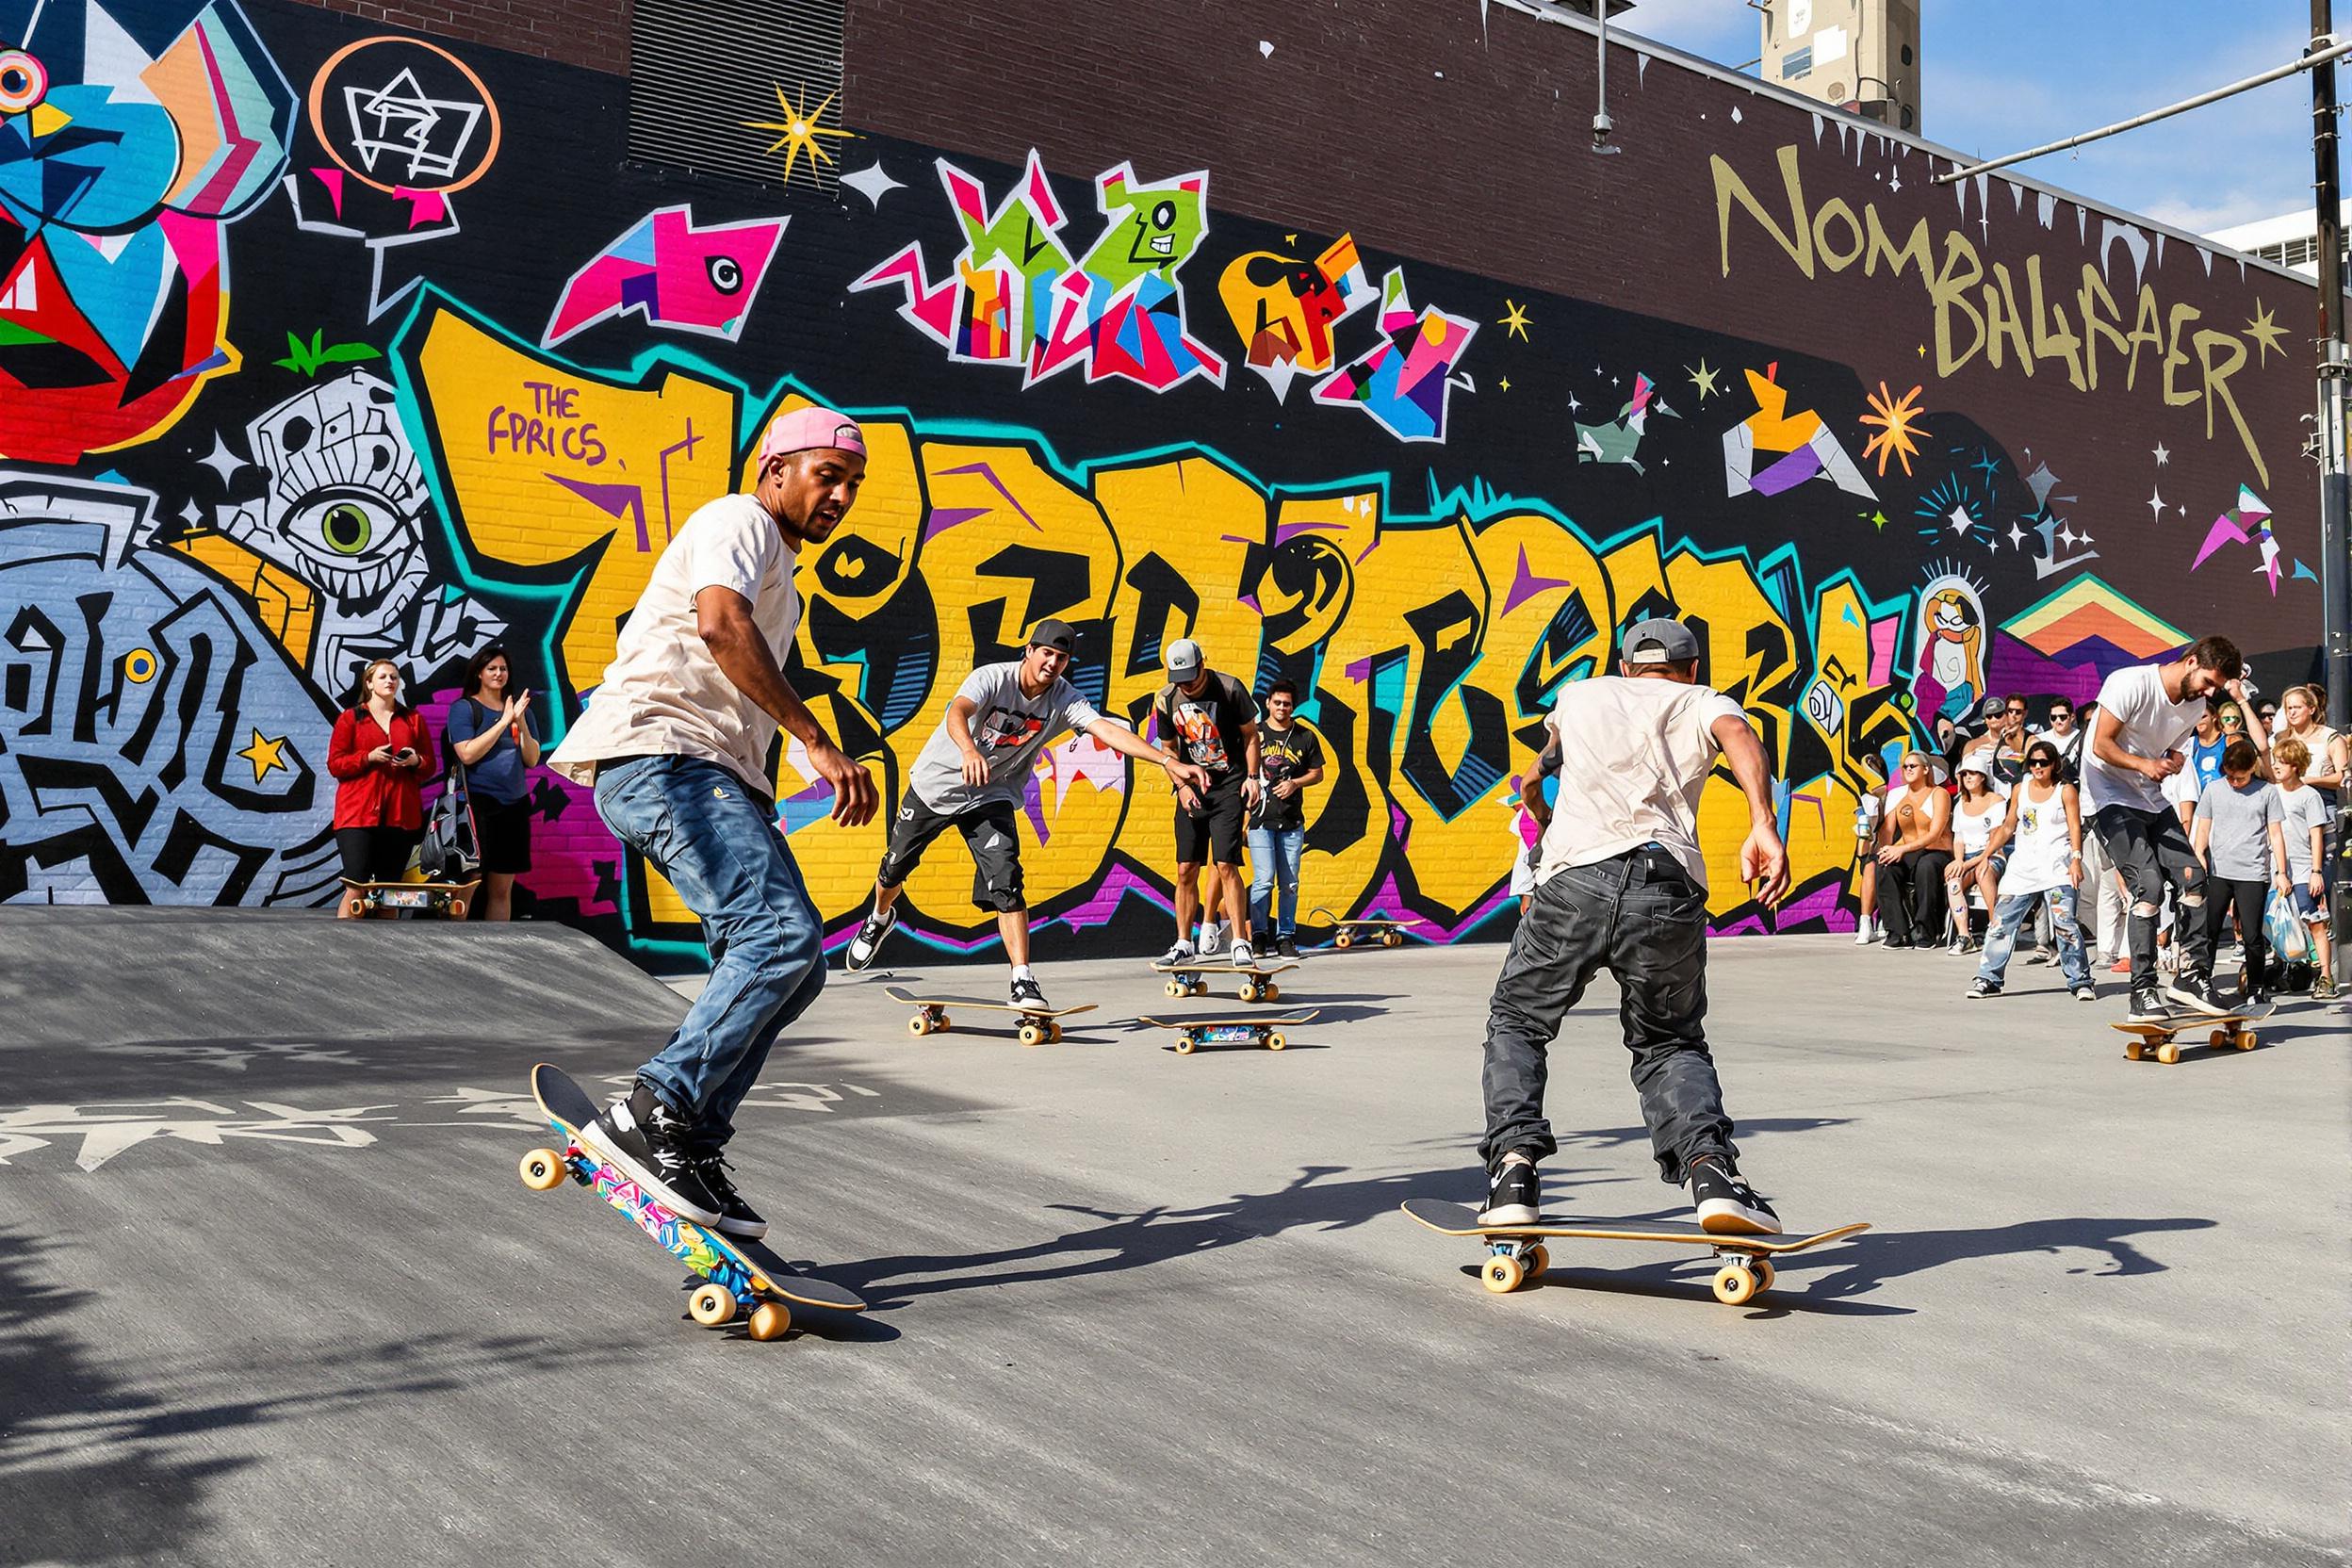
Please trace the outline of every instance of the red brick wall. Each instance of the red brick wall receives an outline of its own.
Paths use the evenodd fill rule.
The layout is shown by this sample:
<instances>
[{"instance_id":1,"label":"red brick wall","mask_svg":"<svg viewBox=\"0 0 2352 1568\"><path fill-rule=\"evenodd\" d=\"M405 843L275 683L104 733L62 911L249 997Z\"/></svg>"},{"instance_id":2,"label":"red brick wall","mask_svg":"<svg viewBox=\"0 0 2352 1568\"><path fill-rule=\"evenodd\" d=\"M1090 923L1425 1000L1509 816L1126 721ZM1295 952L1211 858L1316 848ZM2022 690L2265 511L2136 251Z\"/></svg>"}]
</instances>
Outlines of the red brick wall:
<instances>
[{"instance_id":1,"label":"red brick wall","mask_svg":"<svg viewBox=\"0 0 2352 1568\"><path fill-rule=\"evenodd\" d=\"M323 9L455 40L482 43L530 56L623 75L629 72L630 0L295 0Z\"/></svg>"}]
</instances>

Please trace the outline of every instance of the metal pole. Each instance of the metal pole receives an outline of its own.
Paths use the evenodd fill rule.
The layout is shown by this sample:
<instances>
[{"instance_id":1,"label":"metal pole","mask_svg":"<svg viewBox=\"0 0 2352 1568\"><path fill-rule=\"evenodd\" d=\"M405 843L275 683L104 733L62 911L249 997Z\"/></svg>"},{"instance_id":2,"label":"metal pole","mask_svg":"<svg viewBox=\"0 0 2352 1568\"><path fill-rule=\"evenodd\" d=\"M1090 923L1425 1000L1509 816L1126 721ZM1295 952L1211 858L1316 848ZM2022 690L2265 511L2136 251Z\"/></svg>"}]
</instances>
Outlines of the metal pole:
<instances>
[{"instance_id":1,"label":"metal pole","mask_svg":"<svg viewBox=\"0 0 2352 1568\"><path fill-rule=\"evenodd\" d=\"M2346 357L2344 309L2343 237L2337 139L2335 67L2323 61L2311 70L2314 184L2317 220L2319 333L2316 347L2319 400L2321 635L2328 699L2328 724L2342 733L2352 721L2352 582L2347 576L2347 514L2352 512L2352 479L2346 469ZM2334 932L2344 933L2352 920L2352 782L2338 786L2338 843L2331 880ZM2314 53L2332 39L2331 0L2311 0L2311 24ZM2335 943L2335 966L2340 977L2352 971L2344 940Z\"/></svg>"}]
</instances>

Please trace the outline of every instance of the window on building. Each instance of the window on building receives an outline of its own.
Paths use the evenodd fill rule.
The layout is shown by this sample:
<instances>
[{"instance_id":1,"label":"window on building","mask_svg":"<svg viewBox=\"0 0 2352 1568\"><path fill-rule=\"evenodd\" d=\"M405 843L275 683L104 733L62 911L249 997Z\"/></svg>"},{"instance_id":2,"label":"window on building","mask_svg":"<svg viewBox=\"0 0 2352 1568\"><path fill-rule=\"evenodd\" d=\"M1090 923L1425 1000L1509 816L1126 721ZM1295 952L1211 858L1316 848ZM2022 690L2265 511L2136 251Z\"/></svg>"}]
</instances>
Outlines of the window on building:
<instances>
[{"instance_id":1,"label":"window on building","mask_svg":"<svg viewBox=\"0 0 2352 1568\"><path fill-rule=\"evenodd\" d=\"M630 24L629 155L644 161L754 180L834 188L842 137L842 35L845 0L635 0Z\"/></svg>"},{"instance_id":2,"label":"window on building","mask_svg":"<svg viewBox=\"0 0 2352 1568\"><path fill-rule=\"evenodd\" d=\"M1797 80L1808 74L1812 68L1812 50L1809 44L1802 48L1791 51L1783 57L1782 75L1784 80Z\"/></svg>"}]
</instances>

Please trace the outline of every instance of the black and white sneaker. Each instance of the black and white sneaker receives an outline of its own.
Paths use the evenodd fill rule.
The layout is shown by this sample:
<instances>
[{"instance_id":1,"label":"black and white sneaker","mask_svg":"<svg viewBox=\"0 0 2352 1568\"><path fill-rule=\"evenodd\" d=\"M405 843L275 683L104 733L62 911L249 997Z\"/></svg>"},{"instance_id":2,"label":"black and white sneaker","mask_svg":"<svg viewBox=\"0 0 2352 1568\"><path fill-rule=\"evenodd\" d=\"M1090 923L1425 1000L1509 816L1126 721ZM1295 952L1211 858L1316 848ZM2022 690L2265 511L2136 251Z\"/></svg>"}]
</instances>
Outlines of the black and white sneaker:
<instances>
[{"instance_id":1,"label":"black and white sneaker","mask_svg":"<svg viewBox=\"0 0 2352 1568\"><path fill-rule=\"evenodd\" d=\"M1982 999L2000 995L2002 988L1982 976L1978 976L1972 980L1968 988L1964 994L1965 999Z\"/></svg>"},{"instance_id":2,"label":"black and white sneaker","mask_svg":"<svg viewBox=\"0 0 2352 1568\"><path fill-rule=\"evenodd\" d=\"M712 1228L727 1235L756 1239L764 1235L768 1223L743 1197L731 1182L725 1158L718 1150L706 1150L697 1155L695 1168L720 1214Z\"/></svg>"},{"instance_id":3,"label":"black and white sneaker","mask_svg":"<svg viewBox=\"0 0 2352 1568\"><path fill-rule=\"evenodd\" d=\"M2273 994L2265 988L2257 987L2246 991L2242 998L2242 1010L2256 1011L2270 1008L2274 1004Z\"/></svg>"},{"instance_id":4,"label":"black and white sneaker","mask_svg":"<svg viewBox=\"0 0 2352 1568\"><path fill-rule=\"evenodd\" d=\"M1294 939L1287 936L1277 938L1274 950L1276 956L1284 960L1298 960L1299 954Z\"/></svg>"},{"instance_id":5,"label":"black and white sneaker","mask_svg":"<svg viewBox=\"0 0 2352 1568\"><path fill-rule=\"evenodd\" d=\"M895 905L886 907L879 907L870 913L848 946L845 961L846 968L852 972L862 972L874 962L882 940L896 923Z\"/></svg>"},{"instance_id":6,"label":"black and white sneaker","mask_svg":"<svg viewBox=\"0 0 2352 1568\"><path fill-rule=\"evenodd\" d=\"M642 1080L578 1132L580 1145L639 1184L654 1200L678 1215L701 1224L717 1225L722 1210L704 1181L686 1121Z\"/></svg>"},{"instance_id":7,"label":"black and white sneaker","mask_svg":"<svg viewBox=\"0 0 2352 1568\"><path fill-rule=\"evenodd\" d=\"M1191 941L1179 939L1164 954L1159 961L1164 965L1171 965L1192 961L1198 956Z\"/></svg>"},{"instance_id":8,"label":"black and white sneaker","mask_svg":"<svg viewBox=\"0 0 2352 1568\"><path fill-rule=\"evenodd\" d=\"M1012 977L1009 987L1009 1000L1012 1006L1019 1008L1029 1008L1040 1011L1050 1010L1050 1005L1038 983L1031 976L1022 975Z\"/></svg>"},{"instance_id":9,"label":"black and white sneaker","mask_svg":"<svg viewBox=\"0 0 2352 1568\"><path fill-rule=\"evenodd\" d=\"M2086 983L2073 988L2072 993L2075 1000L2085 1002L2097 1001L2098 993L2094 986Z\"/></svg>"},{"instance_id":10,"label":"black and white sneaker","mask_svg":"<svg viewBox=\"0 0 2352 1568\"><path fill-rule=\"evenodd\" d=\"M2183 1006L2210 1016L2222 1016L2230 1010L2213 999L2210 979L2205 976L2188 972L2177 974L2166 989L2166 997Z\"/></svg>"},{"instance_id":11,"label":"black and white sneaker","mask_svg":"<svg viewBox=\"0 0 2352 1568\"><path fill-rule=\"evenodd\" d=\"M1690 1168L1690 1182L1698 1222L1705 1232L1721 1234L1779 1234L1783 1228L1772 1207L1723 1162L1710 1155L1693 1162Z\"/></svg>"},{"instance_id":12,"label":"black and white sneaker","mask_svg":"<svg viewBox=\"0 0 2352 1568\"><path fill-rule=\"evenodd\" d=\"M2153 986L2133 990L2125 1021L2137 1023L2168 1021L2173 1017L2170 1009L2165 1005L2164 993Z\"/></svg>"},{"instance_id":13,"label":"black and white sneaker","mask_svg":"<svg viewBox=\"0 0 2352 1568\"><path fill-rule=\"evenodd\" d=\"M1540 1183L1535 1165L1522 1161L1507 1161L1491 1173L1488 1203L1478 1216L1478 1224L1489 1226L1532 1226L1540 1221Z\"/></svg>"}]
</instances>

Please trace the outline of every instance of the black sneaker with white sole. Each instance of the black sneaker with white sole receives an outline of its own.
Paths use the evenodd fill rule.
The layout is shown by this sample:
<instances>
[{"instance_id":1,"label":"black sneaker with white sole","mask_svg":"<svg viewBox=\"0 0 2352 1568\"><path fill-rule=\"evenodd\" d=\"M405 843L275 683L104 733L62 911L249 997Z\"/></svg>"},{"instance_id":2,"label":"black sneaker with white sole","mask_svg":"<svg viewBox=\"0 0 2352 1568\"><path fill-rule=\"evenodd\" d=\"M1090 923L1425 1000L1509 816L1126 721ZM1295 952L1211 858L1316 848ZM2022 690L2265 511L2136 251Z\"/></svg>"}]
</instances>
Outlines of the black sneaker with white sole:
<instances>
[{"instance_id":1,"label":"black sneaker with white sole","mask_svg":"<svg viewBox=\"0 0 2352 1568\"><path fill-rule=\"evenodd\" d=\"M869 914L848 946L845 960L846 968L852 972L864 971L874 962L882 940L895 923L895 905L886 908L877 908Z\"/></svg>"},{"instance_id":2,"label":"black sneaker with white sole","mask_svg":"<svg viewBox=\"0 0 2352 1568\"><path fill-rule=\"evenodd\" d=\"M1783 1229L1775 1212L1727 1163L1710 1155L1693 1162L1690 1168L1690 1182L1698 1222L1707 1233L1722 1234L1779 1234Z\"/></svg>"},{"instance_id":3,"label":"black sneaker with white sole","mask_svg":"<svg viewBox=\"0 0 2352 1568\"><path fill-rule=\"evenodd\" d=\"M720 1214L712 1228L727 1235L751 1239L762 1237L768 1228L765 1219L746 1201L733 1184L723 1154L715 1150L705 1150L695 1155L695 1168Z\"/></svg>"},{"instance_id":4,"label":"black sneaker with white sole","mask_svg":"<svg viewBox=\"0 0 2352 1568\"><path fill-rule=\"evenodd\" d=\"M678 1215L701 1224L716 1225L722 1217L722 1208L705 1183L686 1121L642 1080L578 1132L580 1145L638 1183L654 1200Z\"/></svg>"},{"instance_id":5,"label":"black sneaker with white sole","mask_svg":"<svg viewBox=\"0 0 2352 1568\"><path fill-rule=\"evenodd\" d=\"M1040 1011L1049 1010L1050 1005L1038 983L1032 976L1016 976L1011 979L1009 987L1009 1000L1012 1006L1019 1008L1033 1008Z\"/></svg>"},{"instance_id":6,"label":"black sneaker with white sole","mask_svg":"<svg viewBox=\"0 0 2352 1568\"><path fill-rule=\"evenodd\" d=\"M1541 1219L1540 1183L1535 1165L1522 1161L1507 1161L1490 1174L1490 1191L1486 1206L1478 1216L1478 1224L1490 1226L1535 1225Z\"/></svg>"},{"instance_id":7,"label":"black sneaker with white sole","mask_svg":"<svg viewBox=\"0 0 2352 1568\"><path fill-rule=\"evenodd\" d=\"M2214 999L2211 983L2206 976L2184 972L2175 976L2165 992L2168 999L2208 1016L2221 1016L2230 1010Z\"/></svg>"},{"instance_id":8,"label":"black sneaker with white sole","mask_svg":"<svg viewBox=\"0 0 2352 1568\"><path fill-rule=\"evenodd\" d=\"M2133 990L2125 1021L2136 1023L2158 1023L2169 1021L2173 1015L2165 1004L2164 993L2155 987L2151 986Z\"/></svg>"},{"instance_id":9,"label":"black sneaker with white sole","mask_svg":"<svg viewBox=\"0 0 2352 1568\"><path fill-rule=\"evenodd\" d=\"M1193 961L1198 955L1191 941L1178 940L1164 954L1159 961L1165 966Z\"/></svg>"},{"instance_id":10,"label":"black sneaker with white sole","mask_svg":"<svg viewBox=\"0 0 2352 1568\"><path fill-rule=\"evenodd\" d=\"M1275 951L1277 956L1285 960L1297 960L1300 956L1294 939L1290 937L1281 937L1276 940Z\"/></svg>"},{"instance_id":11,"label":"black sneaker with white sole","mask_svg":"<svg viewBox=\"0 0 2352 1568\"><path fill-rule=\"evenodd\" d=\"M1964 994L1964 999L1979 999L1999 996L2002 989L2001 986L1979 975L1972 980L1968 988Z\"/></svg>"}]
</instances>

